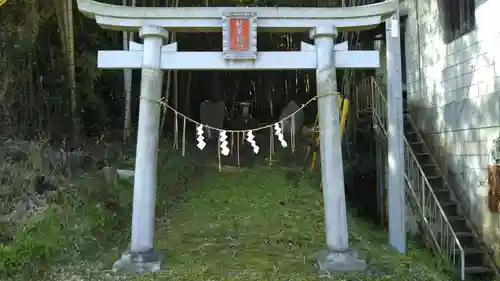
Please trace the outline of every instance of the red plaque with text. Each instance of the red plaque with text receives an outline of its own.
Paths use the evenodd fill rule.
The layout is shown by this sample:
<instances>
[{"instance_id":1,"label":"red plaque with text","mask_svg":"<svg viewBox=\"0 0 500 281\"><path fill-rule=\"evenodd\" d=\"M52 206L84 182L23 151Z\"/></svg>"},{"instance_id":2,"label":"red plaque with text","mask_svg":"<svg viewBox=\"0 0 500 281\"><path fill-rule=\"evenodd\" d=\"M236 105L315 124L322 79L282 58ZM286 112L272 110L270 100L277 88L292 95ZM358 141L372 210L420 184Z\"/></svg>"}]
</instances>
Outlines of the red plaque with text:
<instances>
[{"instance_id":1,"label":"red plaque with text","mask_svg":"<svg viewBox=\"0 0 500 281\"><path fill-rule=\"evenodd\" d=\"M250 29L250 23L248 18L231 18L229 26L230 40L230 49L234 51L246 51L249 49Z\"/></svg>"},{"instance_id":2,"label":"red plaque with text","mask_svg":"<svg viewBox=\"0 0 500 281\"><path fill-rule=\"evenodd\" d=\"M228 12L223 15L222 21L223 41L223 53L225 59L234 60L255 60L257 56L257 18L255 13L243 12Z\"/></svg>"}]
</instances>

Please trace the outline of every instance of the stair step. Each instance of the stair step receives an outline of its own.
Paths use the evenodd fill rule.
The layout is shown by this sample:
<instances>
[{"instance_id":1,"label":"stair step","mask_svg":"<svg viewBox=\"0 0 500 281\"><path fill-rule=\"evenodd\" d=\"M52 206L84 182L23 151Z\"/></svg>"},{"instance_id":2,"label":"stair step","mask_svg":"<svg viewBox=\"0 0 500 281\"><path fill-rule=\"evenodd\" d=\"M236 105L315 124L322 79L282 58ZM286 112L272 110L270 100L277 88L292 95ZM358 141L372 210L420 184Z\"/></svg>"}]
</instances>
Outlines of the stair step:
<instances>
[{"instance_id":1,"label":"stair step","mask_svg":"<svg viewBox=\"0 0 500 281\"><path fill-rule=\"evenodd\" d=\"M465 268L465 272L469 274L490 273L491 271L492 273L492 269L488 267L484 266L468 266L466 267Z\"/></svg>"},{"instance_id":2,"label":"stair step","mask_svg":"<svg viewBox=\"0 0 500 281\"><path fill-rule=\"evenodd\" d=\"M484 251L480 249L474 248L463 248L464 253L465 255L482 254L484 253ZM455 249L454 252L455 254L459 254L461 253L460 249Z\"/></svg>"},{"instance_id":3,"label":"stair step","mask_svg":"<svg viewBox=\"0 0 500 281\"><path fill-rule=\"evenodd\" d=\"M405 137L409 143L416 142L420 140L420 139L416 133L411 131L410 132L406 131L405 133ZM417 145L411 145L413 150L414 149L417 148ZM421 145L420 147L422 147Z\"/></svg>"},{"instance_id":4,"label":"stair step","mask_svg":"<svg viewBox=\"0 0 500 281\"><path fill-rule=\"evenodd\" d=\"M473 238L474 236L475 235L471 232L466 231L463 231L459 232L455 232L455 234L457 237L458 238Z\"/></svg>"},{"instance_id":5,"label":"stair step","mask_svg":"<svg viewBox=\"0 0 500 281\"><path fill-rule=\"evenodd\" d=\"M443 201L445 202L440 202L440 205L443 207L447 207L454 206L458 205L455 202L451 201Z\"/></svg>"},{"instance_id":6,"label":"stair step","mask_svg":"<svg viewBox=\"0 0 500 281\"><path fill-rule=\"evenodd\" d=\"M426 172L437 171L437 167L435 166L433 162L423 162L421 166L425 173Z\"/></svg>"},{"instance_id":7,"label":"stair step","mask_svg":"<svg viewBox=\"0 0 500 281\"><path fill-rule=\"evenodd\" d=\"M410 146L414 153L417 153L421 151L425 151L425 148L423 143L418 140L410 140L412 139L408 140L410 142Z\"/></svg>"},{"instance_id":8,"label":"stair step","mask_svg":"<svg viewBox=\"0 0 500 281\"><path fill-rule=\"evenodd\" d=\"M461 216L449 216L447 217L448 221L452 222L453 221L465 221L465 218ZM465 235L468 234L466 233L468 232L465 232L461 234ZM456 233L457 235L458 237L458 233ZM472 236L472 233L471 234Z\"/></svg>"},{"instance_id":9,"label":"stair step","mask_svg":"<svg viewBox=\"0 0 500 281\"><path fill-rule=\"evenodd\" d=\"M358 123L364 123L362 124L371 123L373 122L373 120L371 116L360 116L358 119Z\"/></svg>"},{"instance_id":10,"label":"stair step","mask_svg":"<svg viewBox=\"0 0 500 281\"><path fill-rule=\"evenodd\" d=\"M359 116L367 115L371 116L372 115L372 111L371 108L367 108L369 109L366 109L358 111Z\"/></svg>"},{"instance_id":11,"label":"stair step","mask_svg":"<svg viewBox=\"0 0 500 281\"><path fill-rule=\"evenodd\" d=\"M483 247L480 247L480 245L476 243L476 239L473 233L469 231L456 231L455 234L463 247L468 248L474 248L483 249ZM469 266L471 260L469 260Z\"/></svg>"},{"instance_id":12,"label":"stair step","mask_svg":"<svg viewBox=\"0 0 500 281\"><path fill-rule=\"evenodd\" d=\"M424 146L415 146L415 145L411 148L413 152L418 158L418 154L428 154L424 148L422 147Z\"/></svg>"},{"instance_id":13,"label":"stair step","mask_svg":"<svg viewBox=\"0 0 500 281\"><path fill-rule=\"evenodd\" d=\"M433 189L433 191L437 198L439 202L450 201L451 199L451 195L449 191L449 190L442 188L435 188L437 189Z\"/></svg>"},{"instance_id":14,"label":"stair step","mask_svg":"<svg viewBox=\"0 0 500 281\"><path fill-rule=\"evenodd\" d=\"M433 188L433 192L436 193L446 193L444 192L448 193L451 192L448 188L442 187L435 187L437 188Z\"/></svg>"},{"instance_id":15,"label":"stair step","mask_svg":"<svg viewBox=\"0 0 500 281\"><path fill-rule=\"evenodd\" d=\"M447 216L458 216L462 215L456 205L444 206L441 203L441 206ZM457 221L459 220L453 222L454 225L457 222L464 225L466 224L462 221ZM453 228L455 231L459 231L458 228L453 227ZM469 229L467 228L466 228L467 230ZM451 221L450 223L452 223Z\"/></svg>"}]
</instances>

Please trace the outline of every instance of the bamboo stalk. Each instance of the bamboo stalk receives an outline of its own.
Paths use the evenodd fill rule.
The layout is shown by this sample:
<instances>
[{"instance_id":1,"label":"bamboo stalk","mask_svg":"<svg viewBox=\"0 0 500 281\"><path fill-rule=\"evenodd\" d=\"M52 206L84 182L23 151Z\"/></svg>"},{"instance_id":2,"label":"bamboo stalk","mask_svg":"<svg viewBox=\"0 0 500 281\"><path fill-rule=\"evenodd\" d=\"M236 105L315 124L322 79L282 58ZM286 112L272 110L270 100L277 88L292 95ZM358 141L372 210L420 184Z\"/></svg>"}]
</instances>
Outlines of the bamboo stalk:
<instances>
[{"instance_id":1,"label":"bamboo stalk","mask_svg":"<svg viewBox=\"0 0 500 281\"><path fill-rule=\"evenodd\" d=\"M132 130L131 127L131 113L132 77L132 69L124 69L124 92L125 98L124 103L125 101L124 108L124 119L123 138L123 142L129 139ZM133 32L123 31L123 50L129 50L129 42L133 40ZM122 4L126 6L128 5L127 0L123 0ZM132 6L135 6L135 0L132 1Z\"/></svg>"},{"instance_id":2,"label":"bamboo stalk","mask_svg":"<svg viewBox=\"0 0 500 281\"><path fill-rule=\"evenodd\" d=\"M71 110L72 116L74 137L80 135L80 126L78 106L78 94L76 90L76 66L75 59L74 36L74 30L73 7L73 0L67 0L66 12L67 14L67 34L68 60L68 64L70 79Z\"/></svg>"},{"instance_id":3,"label":"bamboo stalk","mask_svg":"<svg viewBox=\"0 0 500 281\"><path fill-rule=\"evenodd\" d=\"M173 83L173 90L175 94L173 95L177 96L177 82L177 72L175 69L172 76L172 70L168 70L167 73L166 89L165 91L164 102L169 103L170 95L171 83ZM166 116L168 112L166 107L165 106L162 110L162 117L160 127L160 132L164 131L163 130L166 119ZM175 42L176 38L176 33L172 32L171 36L167 42L171 43ZM179 4L179 0L173 0L172 6L176 8ZM169 5L169 0L166 0L166 3L168 7ZM177 104L173 107L177 110ZM177 97L175 97L175 100L177 100Z\"/></svg>"}]
</instances>

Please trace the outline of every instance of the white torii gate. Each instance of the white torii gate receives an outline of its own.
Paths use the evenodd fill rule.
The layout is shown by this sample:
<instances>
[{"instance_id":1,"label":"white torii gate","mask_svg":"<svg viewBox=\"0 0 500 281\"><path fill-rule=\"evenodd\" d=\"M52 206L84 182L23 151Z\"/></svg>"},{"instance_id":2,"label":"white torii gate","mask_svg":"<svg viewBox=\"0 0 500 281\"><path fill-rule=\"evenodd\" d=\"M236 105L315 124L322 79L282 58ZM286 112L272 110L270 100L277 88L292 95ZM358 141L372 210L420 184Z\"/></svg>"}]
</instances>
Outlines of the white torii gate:
<instances>
[{"instance_id":1,"label":"white torii gate","mask_svg":"<svg viewBox=\"0 0 500 281\"><path fill-rule=\"evenodd\" d=\"M157 158L160 106L157 101L161 99L161 89L164 70L253 70L316 69L317 95L322 97L318 104L320 119L320 145L327 249L317 256L321 269L331 271L363 270L367 264L358 258L356 252L349 249L339 118L337 99L333 94L337 91L336 68L379 68L379 53L375 51L347 51L347 44L333 44L338 31L370 29L391 17L391 24L399 20L398 10L399 0L391 0L376 4L354 7L332 8L222 7L169 8L165 7L130 7L105 4L89 0L77 0L79 10L88 17L94 18L99 25L107 29L139 31L143 44L131 43L128 51L98 51L98 67L108 69L142 69L140 105L135 169L131 249L115 264L114 268L138 272L160 270L161 257L153 251L153 241L157 176ZM389 183L390 243L401 252L405 252L404 167L403 148L401 82L395 75L401 67L398 61L399 45L394 42L399 40L399 29L393 24L388 26L388 50L388 66L390 74L388 101L389 168L391 177ZM163 45L170 32L223 32L223 52L177 52L177 43ZM309 31L315 45L302 43L300 52L257 52L257 31L290 32ZM240 25L239 29L232 24Z\"/></svg>"}]
</instances>

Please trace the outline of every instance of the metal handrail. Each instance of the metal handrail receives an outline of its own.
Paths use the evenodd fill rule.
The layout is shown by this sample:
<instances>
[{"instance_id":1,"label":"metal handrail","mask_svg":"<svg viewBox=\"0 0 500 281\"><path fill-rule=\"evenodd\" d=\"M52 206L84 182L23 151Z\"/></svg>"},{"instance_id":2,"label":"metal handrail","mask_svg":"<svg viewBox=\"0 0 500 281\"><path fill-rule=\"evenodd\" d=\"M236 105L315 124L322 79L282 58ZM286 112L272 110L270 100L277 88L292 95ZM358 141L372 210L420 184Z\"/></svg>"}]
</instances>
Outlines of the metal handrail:
<instances>
[{"instance_id":1,"label":"metal handrail","mask_svg":"<svg viewBox=\"0 0 500 281\"><path fill-rule=\"evenodd\" d=\"M452 189L447 180L446 175L443 171L433 155L434 151L430 149L419 130L418 130L416 125L411 116L412 115L407 115L408 119L418 138L421 142L424 147L425 152L426 151L430 153L429 154L430 159L436 168L438 174L443 180L443 185L449 189L453 197L458 201L462 196L457 196L457 195L454 189ZM478 237L476 230L472 230L476 233L473 234ZM458 205L458 208L462 209L460 205Z\"/></svg>"},{"instance_id":2,"label":"metal handrail","mask_svg":"<svg viewBox=\"0 0 500 281\"><path fill-rule=\"evenodd\" d=\"M461 277L464 281L465 269L465 253L463 247L457 237L451 225L434 192L414 153L410 147L408 142L405 137L405 145L413 163L417 168L419 172L425 187L430 194L440 213L442 218L450 232L455 243L457 247L460 251L460 258L461 260L460 265ZM409 178L405 170L405 179L409 187L416 204L419 208L423 220L437 250L438 250L439 254L443 254L443 251L433 230L431 224L427 218L425 214L424 205L426 204L421 204ZM380 117L375 112L376 120L380 122ZM381 128L381 130L386 136L387 134L385 128ZM424 199L421 200L425 203ZM424 195L421 197L425 197Z\"/></svg>"},{"instance_id":3,"label":"metal handrail","mask_svg":"<svg viewBox=\"0 0 500 281\"><path fill-rule=\"evenodd\" d=\"M463 204L462 196L457 196L456 191L452 188L447 179L446 175L440 167L435 159L434 155L432 154L432 150L428 147L422 135L416 126L414 121L410 115L407 115L411 125L417 135L418 139L423 143L424 149L429 152L429 156L432 162L436 168L437 173L443 180L443 186L450 191L452 196L459 202L462 201ZM479 232L477 230L475 225L471 222L467 216L464 216L465 219L470 228L471 231L474 237L480 238ZM494 260L491 255L488 253L486 254L489 263L494 270L496 275L500 275L499 270ZM463 209L461 204L458 204L458 208L462 210ZM466 214L463 210L462 212Z\"/></svg>"},{"instance_id":4,"label":"metal handrail","mask_svg":"<svg viewBox=\"0 0 500 281\"><path fill-rule=\"evenodd\" d=\"M425 192L431 194L432 202L436 207L442 221L443 222L448 233L451 237L454 243L460 252L460 263L458 266L460 270L461 279L465 280L465 252L443 209L428 180L406 137L403 137L405 144L405 157L407 153L410 159L404 159L408 161L412 160L411 165L406 166L406 165L411 163L405 163L405 178L413 198L414 199L427 230L429 233L432 239L436 249L440 255L444 254L443 246L440 242L444 242L442 237L438 240L433 229L433 223L427 219L425 205L426 205ZM387 136L386 125L378 112L380 110L376 106L377 102L375 102L375 94L378 93L378 97L385 106L387 102L378 85L373 77L369 78L371 86L371 101L373 109L372 113L380 125L381 129L385 136ZM422 204L419 203L419 199L417 194L418 190L414 187L406 169L411 167L416 166L422 185ZM446 257L455 265L455 247L454 246L451 253L452 254Z\"/></svg>"},{"instance_id":5,"label":"metal handrail","mask_svg":"<svg viewBox=\"0 0 500 281\"><path fill-rule=\"evenodd\" d=\"M414 131L417 135L418 138L422 143L424 147L424 150L430 152L429 157L430 155L431 160L437 169L438 173L442 176L443 176L444 182L447 183L446 179L444 178L445 174L440 167L433 154L434 152L429 147L425 141L422 135L418 129L410 114L407 114L408 119L410 122L410 124L414 130ZM455 196L455 194L452 195Z\"/></svg>"}]
</instances>

